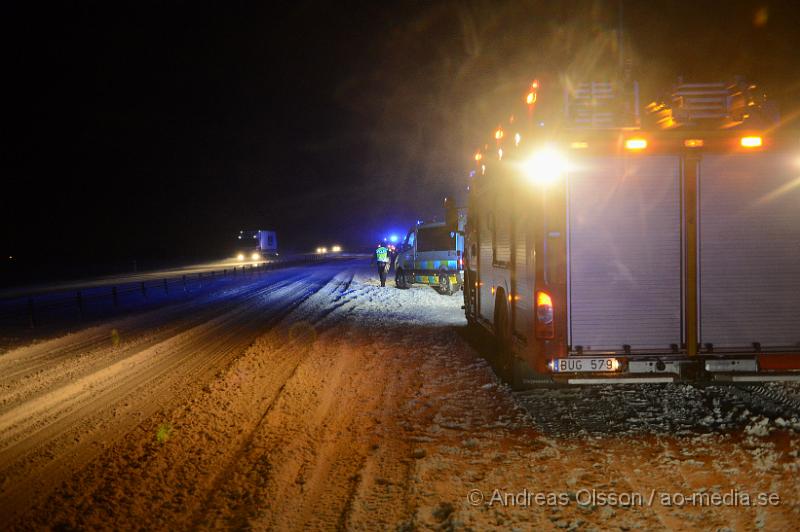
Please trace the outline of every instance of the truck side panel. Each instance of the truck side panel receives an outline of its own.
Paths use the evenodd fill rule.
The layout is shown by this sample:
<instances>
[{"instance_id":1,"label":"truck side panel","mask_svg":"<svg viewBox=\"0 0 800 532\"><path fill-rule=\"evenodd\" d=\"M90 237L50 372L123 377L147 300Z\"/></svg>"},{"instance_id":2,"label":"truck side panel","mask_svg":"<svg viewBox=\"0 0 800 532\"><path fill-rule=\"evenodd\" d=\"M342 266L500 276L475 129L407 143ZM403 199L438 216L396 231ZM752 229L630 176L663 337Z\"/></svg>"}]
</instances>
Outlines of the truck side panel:
<instances>
[{"instance_id":1,"label":"truck side panel","mask_svg":"<svg viewBox=\"0 0 800 532\"><path fill-rule=\"evenodd\" d=\"M272 252L277 251L278 246L277 241L276 233L273 231L259 230L258 233L259 246L259 250L263 252Z\"/></svg>"},{"instance_id":2,"label":"truck side panel","mask_svg":"<svg viewBox=\"0 0 800 532\"><path fill-rule=\"evenodd\" d=\"M533 329L533 318L535 279L535 267L533 263L534 255L532 251L533 239L531 224L533 216L526 196L518 193L514 202L514 237L515 243L514 272L515 280L514 303L514 331L517 336L527 339Z\"/></svg>"},{"instance_id":3,"label":"truck side panel","mask_svg":"<svg viewBox=\"0 0 800 532\"><path fill-rule=\"evenodd\" d=\"M493 232L494 204L492 195L485 194L480 197L478 217L479 221L478 226L480 247L479 258L479 304L479 316L486 320L493 321L494 315L494 297L493 288L495 280L493 273Z\"/></svg>"}]
</instances>

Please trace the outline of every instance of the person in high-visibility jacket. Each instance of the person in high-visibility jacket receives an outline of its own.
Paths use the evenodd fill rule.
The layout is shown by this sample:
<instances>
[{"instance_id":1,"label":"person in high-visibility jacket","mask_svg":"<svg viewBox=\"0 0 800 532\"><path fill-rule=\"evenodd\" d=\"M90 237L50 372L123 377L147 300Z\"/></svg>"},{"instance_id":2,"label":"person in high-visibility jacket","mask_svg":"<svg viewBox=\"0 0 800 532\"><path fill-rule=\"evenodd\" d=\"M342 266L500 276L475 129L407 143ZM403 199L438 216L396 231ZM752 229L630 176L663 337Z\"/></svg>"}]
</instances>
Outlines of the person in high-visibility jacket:
<instances>
[{"instance_id":1,"label":"person in high-visibility jacket","mask_svg":"<svg viewBox=\"0 0 800 532\"><path fill-rule=\"evenodd\" d=\"M375 252L381 286L385 287L386 280L387 274L389 267L389 249L380 242Z\"/></svg>"}]
</instances>

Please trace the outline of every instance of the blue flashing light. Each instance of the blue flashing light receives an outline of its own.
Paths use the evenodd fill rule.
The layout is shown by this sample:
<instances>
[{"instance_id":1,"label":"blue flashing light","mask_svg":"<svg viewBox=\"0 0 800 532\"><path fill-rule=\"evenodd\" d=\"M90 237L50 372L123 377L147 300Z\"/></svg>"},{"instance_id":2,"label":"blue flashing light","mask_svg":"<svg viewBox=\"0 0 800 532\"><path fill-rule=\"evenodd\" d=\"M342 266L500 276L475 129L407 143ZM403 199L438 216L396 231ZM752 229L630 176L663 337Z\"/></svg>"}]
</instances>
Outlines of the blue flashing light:
<instances>
[{"instance_id":1,"label":"blue flashing light","mask_svg":"<svg viewBox=\"0 0 800 532\"><path fill-rule=\"evenodd\" d=\"M389 239L392 243L396 243L398 240L398 236L394 234L390 236Z\"/></svg>"}]
</instances>

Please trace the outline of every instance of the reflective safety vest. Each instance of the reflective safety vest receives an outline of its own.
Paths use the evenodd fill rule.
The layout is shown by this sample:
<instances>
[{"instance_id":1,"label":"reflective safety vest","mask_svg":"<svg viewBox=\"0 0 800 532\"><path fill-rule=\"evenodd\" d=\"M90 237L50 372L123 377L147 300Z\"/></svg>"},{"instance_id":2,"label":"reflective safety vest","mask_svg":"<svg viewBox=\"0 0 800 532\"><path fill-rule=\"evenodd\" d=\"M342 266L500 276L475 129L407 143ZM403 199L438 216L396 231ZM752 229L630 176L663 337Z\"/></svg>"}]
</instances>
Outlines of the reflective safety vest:
<instances>
[{"instance_id":1,"label":"reflective safety vest","mask_svg":"<svg viewBox=\"0 0 800 532\"><path fill-rule=\"evenodd\" d=\"M381 246L377 248L376 252L377 262L387 262L389 261L388 256L388 251L389 251L386 247L382 246Z\"/></svg>"}]
</instances>

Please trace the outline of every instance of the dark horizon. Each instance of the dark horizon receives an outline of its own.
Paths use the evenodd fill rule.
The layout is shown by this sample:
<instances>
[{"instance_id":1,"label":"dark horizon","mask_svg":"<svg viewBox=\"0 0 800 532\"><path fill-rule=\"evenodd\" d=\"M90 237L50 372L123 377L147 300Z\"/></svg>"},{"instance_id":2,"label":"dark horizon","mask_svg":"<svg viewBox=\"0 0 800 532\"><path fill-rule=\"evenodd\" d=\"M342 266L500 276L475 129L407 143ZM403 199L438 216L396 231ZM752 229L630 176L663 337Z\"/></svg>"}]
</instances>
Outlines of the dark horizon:
<instances>
[{"instance_id":1,"label":"dark horizon","mask_svg":"<svg viewBox=\"0 0 800 532\"><path fill-rule=\"evenodd\" d=\"M279 11L261 3L220 6L212 3L62 3L33 7L19 3L6 7L4 37L7 139L3 159L4 175L2 257L5 272L39 269L44 277L67 266L82 271L104 269L102 265L200 259L229 254L239 229L275 229L283 249L302 251L336 243L352 249L370 244L390 232L403 232L415 219L439 216L443 196L464 195L471 154L503 116L504 105L523 93L526 83L541 72L588 73L615 67L619 1L364 3L301 2ZM700 81L726 80L740 74L762 86L789 117L800 102L800 30L800 15L793 2L693 2L692 9L664 0L645 3L624 2L625 49L648 97L682 77Z\"/></svg>"}]
</instances>

